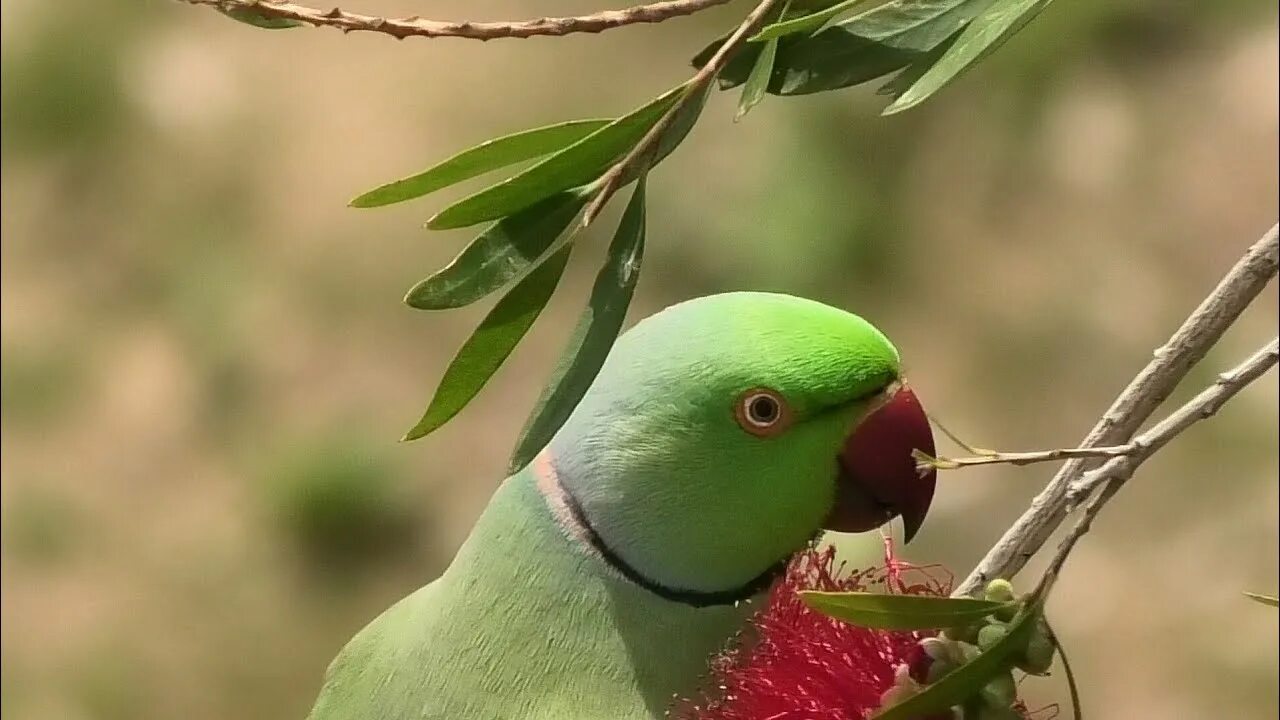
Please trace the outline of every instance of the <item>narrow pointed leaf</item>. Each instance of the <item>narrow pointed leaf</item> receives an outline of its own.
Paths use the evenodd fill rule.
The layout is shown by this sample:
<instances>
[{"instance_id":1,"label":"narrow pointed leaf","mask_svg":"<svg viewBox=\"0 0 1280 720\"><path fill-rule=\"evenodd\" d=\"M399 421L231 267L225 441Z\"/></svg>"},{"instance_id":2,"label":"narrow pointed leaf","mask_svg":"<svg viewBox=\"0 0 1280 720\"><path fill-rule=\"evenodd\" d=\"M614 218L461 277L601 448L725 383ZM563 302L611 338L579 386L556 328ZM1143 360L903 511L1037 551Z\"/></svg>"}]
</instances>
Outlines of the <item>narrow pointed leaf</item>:
<instances>
[{"instance_id":1,"label":"narrow pointed leaf","mask_svg":"<svg viewBox=\"0 0 1280 720\"><path fill-rule=\"evenodd\" d=\"M522 432L510 462L510 473L523 468L551 439L568 418L595 379L620 331L638 279L644 250L645 230L645 181L643 176L638 182L610 245L606 261L597 276L588 305L582 313L557 367Z\"/></svg>"},{"instance_id":2,"label":"narrow pointed leaf","mask_svg":"<svg viewBox=\"0 0 1280 720\"><path fill-rule=\"evenodd\" d=\"M404 437L406 441L420 438L439 428L465 407L489 380L524 336L550 299L564 271L572 246L566 245L532 271L498 302L460 349L449 365L424 415Z\"/></svg>"},{"instance_id":3,"label":"narrow pointed leaf","mask_svg":"<svg viewBox=\"0 0 1280 720\"><path fill-rule=\"evenodd\" d=\"M710 92L710 85L707 85L681 107L658 142L654 154L653 159L643 171L644 172L660 163L683 142L700 117ZM627 178L628 183L636 178Z\"/></svg>"},{"instance_id":4,"label":"narrow pointed leaf","mask_svg":"<svg viewBox=\"0 0 1280 720\"><path fill-rule=\"evenodd\" d=\"M857 85L905 68L894 82L918 79L945 51L938 48L951 42L965 25L989 6L993 0L894 0L866 11L801 40L778 54L775 74L781 78L775 91L781 95L797 95L821 92Z\"/></svg>"},{"instance_id":5,"label":"narrow pointed leaf","mask_svg":"<svg viewBox=\"0 0 1280 720\"><path fill-rule=\"evenodd\" d=\"M883 112L886 116L916 106L948 84L969 67L996 49L1038 14L1052 0L996 0L988 9L971 21L945 54L907 90Z\"/></svg>"},{"instance_id":6,"label":"narrow pointed leaf","mask_svg":"<svg viewBox=\"0 0 1280 720\"><path fill-rule=\"evenodd\" d=\"M990 7L995 0L894 0L839 23L835 26L865 38L891 47L918 52L925 52L935 47Z\"/></svg>"},{"instance_id":7,"label":"narrow pointed leaf","mask_svg":"<svg viewBox=\"0 0 1280 720\"><path fill-rule=\"evenodd\" d=\"M898 630L918 630L962 626L1015 604L967 598L957 598L858 592L801 591L801 598L811 608L826 615L861 627Z\"/></svg>"},{"instance_id":8,"label":"narrow pointed leaf","mask_svg":"<svg viewBox=\"0 0 1280 720\"><path fill-rule=\"evenodd\" d=\"M685 90L682 86L665 93L641 108L607 125L511 178L463 199L440 212L428 222L428 228L437 229L463 227L509 215L560 191L584 185L597 178L619 157L634 146L670 107Z\"/></svg>"},{"instance_id":9,"label":"narrow pointed leaf","mask_svg":"<svg viewBox=\"0 0 1280 720\"><path fill-rule=\"evenodd\" d=\"M461 307L480 299L528 271L568 227L587 201L587 197L580 191L570 191L557 194L495 223L474 239L449 265L415 285L406 295L405 302L416 309L435 310Z\"/></svg>"},{"instance_id":10,"label":"narrow pointed leaf","mask_svg":"<svg viewBox=\"0 0 1280 720\"><path fill-rule=\"evenodd\" d=\"M1010 625L1009 631L1001 640L979 655L926 687L919 693L891 706L882 709L872 716L870 720L910 720L948 711L953 706L958 705L977 694L983 686L1000 673L1005 672L1014 658L1022 651L1034 630L1043 605L1044 594L1039 592L1028 599L1025 605Z\"/></svg>"},{"instance_id":11,"label":"narrow pointed leaf","mask_svg":"<svg viewBox=\"0 0 1280 720\"><path fill-rule=\"evenodd\" d=\"M1280 607L1280 601L1277 597L1254 593L1245 591L1243 594L1247 597L1259 603L1272 607Z\"/></svg>"},{"instance_id":12,"label":"narrow pointed leaf","mask_svg":"<svg viewBox=\"0 0 1280 720\"><path fill-rule=\"evenodd\" d=\"M826 29L780 52L775 64L775 75L780 75L780 82L775 80L777 94L786 96L810 94L854 86L886 75L908 66L919 54L875 42L837 26Z\"/></svg>"},{"instance_id":13,"label":"narrow pointed leaf","mask_svg":"<svg viewBox=\"0 0 1280 720\"><path fill-rule=\"evenodd\" d=\"M262 29L277 30L299 27L305 24L301 21L287 18L274 18L266 17L249 7L221 7L216 8L225 15L240 22Z\"/></svg>"},{"instance_id":14,"label":"narrow pointed leaf","mask_svg":"<svg viewBox=\"0 0 1280 720\"><path fill-rule=\"evenodd\" d=\"M771 79L779 40L775 38L766 41L743 88L735 121L740 119L764 98Z\"/></svg>"},{"instance_id":15,"label":"narrow pointed leaf","mask_svg":"<svg viewBox=\"0 0 1280 720\"><path fill-rule=\"evenodd\" d=\"M845 0L826 8L810 14L765 26L754 36L750 38L750 42L761 42L782 37L787 35L815 30L837 16L850 10L866 0Z\"/></svg>"},{"instance_id":16,"label":"narrow pointed leaf","mask_svg":"<svg viewBox=\"0 0 1280 720\"><path fill-rule=\"evenodd\" d=\"M388 183L362 194L351 201L350 206L360 208L372 208L414 199L491 171L523 161L537 158L564 148L609 124L609 119L590 119L565 122L520 132L490 140L460 153L420 173Z\"/></svg>"},{"instance_id":17,"label":"narrow pointed leaf","mask_svg":"<svg viewBox=\"0 0 1280 720\"><path fill-rule=\"evenodd\" d=\"M957 31L949 38L945 40L932 50L925 54L920 55L903 69L876 90L877 95L885 95L897 99L913 85L944 55L963 31Z\"/></svg>"}]
</instances>

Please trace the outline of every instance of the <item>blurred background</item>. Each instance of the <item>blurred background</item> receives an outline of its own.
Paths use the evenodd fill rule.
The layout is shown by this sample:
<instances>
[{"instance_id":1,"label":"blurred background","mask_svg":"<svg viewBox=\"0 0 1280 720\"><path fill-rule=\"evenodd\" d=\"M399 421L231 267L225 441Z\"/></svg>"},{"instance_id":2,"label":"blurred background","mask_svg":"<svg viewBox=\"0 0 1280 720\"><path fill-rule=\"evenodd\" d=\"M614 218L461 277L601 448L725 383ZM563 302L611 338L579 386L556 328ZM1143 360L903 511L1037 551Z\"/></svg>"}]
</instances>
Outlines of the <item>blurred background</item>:
<instances>
[{"instance_id":1,"label":"blurred background","mask_svg":"<svg viewBox=\"0 0 1280 720\"><path fill-rule=\"evenodd\" d=\"M598 223L534 333L472 406L435 436L407 445L396 440L417 419L449 359L488 307L424 314L399 303L404 290L449 260L473 232L428 233L420 226L450 195L367 212L345 207L351 196L499 134L571 118L621 114L689 76L688 57L742 14L741 2L688 19L591 36L488 43L253 29L200 7L131 0L6 0L3 5L2 353L3 715L6 720L303 718L327 663L354 630L442 570L499 481L510 448L582 305L612 223ZM688 141L650 179L649 246L633 319L691 296L735 289L767 289L809 296L860 312L895 338L926 406L972 443L1011 450L1073 445L1161 341L1277 216L1277 7L1271 0L1134 0L1123 3L1056 3L987 62L917 110L886 120L869 88L766 102L734 125L735 92L716 96ZM1274 371L1146 465L1075 553L1049 607L1083 685L1088 718L1271 718L1277 710L1277 612L1243 600L1239 591L1277 589L1277 383ZM944 474L934 514L910 556L966 573L1054 470L1043 466ZM362 1L353 10L477 20L591 12L601 0ZM1276 333L1277 293L1272 285L1174 399L1186 397ZM1023 684L1033 708L1068 699L1061 676Z\"/></svg>"}]
</instances>

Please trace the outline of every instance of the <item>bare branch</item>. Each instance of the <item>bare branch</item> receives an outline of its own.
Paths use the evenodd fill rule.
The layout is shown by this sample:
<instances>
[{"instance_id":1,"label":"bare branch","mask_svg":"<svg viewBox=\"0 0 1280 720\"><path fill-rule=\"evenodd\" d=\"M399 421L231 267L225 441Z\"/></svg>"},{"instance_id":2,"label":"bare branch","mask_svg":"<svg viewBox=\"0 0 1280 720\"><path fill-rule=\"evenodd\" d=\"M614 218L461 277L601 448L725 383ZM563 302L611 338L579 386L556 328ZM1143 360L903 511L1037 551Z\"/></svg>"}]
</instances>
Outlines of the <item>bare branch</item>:
<instances>
[{"instance_id":1,"label":"bare branch","mask_svg":"<svg viewBox=\"0 0 1280 720\"><path fill-rule=\"evenodd\" d=\"M1153 360L1131 381L1080 445L1086 449L1126 443L1187 373L1210 349L1240 314L1276 274L1280 258L1280 244L1277 227L1273 226L1236 264L1213 291L1187 319L1164 346L1155 351ZM1097 458L1078 458L1067 461L1025 512L992 548L970 575L955 591L955 595L967 595L981 590L989 579L1013 576L1041 547L1066 516L1068 488L1099 463ZM1108 485L1103 494L1114 493L1118 485Z\"/></svg>"},{"instance_id":2,"label":"bare branch","mask_svg":"<svg viewBox=\"0 0 1280 720\"><path fill-rule=\"evenodd\" d=\"M482 40L544 36L561 36L576 33L597 33L627 25L660 23L671 18L690 15L711 7L725 4L731 0L668 0L616 10L609 10L578 17L551 17L521 21L471 22L452 22L423 19L417 16L390 18L347 12L336 7L326 10L275 0L179 0L188 4L213 7L225 12L240 11L251 12L265 19L298 21L318 27L331 27L345 32L362 31L379 33L402 39L409 37L455 37Z\"/></svg>"},{"instance_id":3,"label":"bare branch","mask_svg":"<svg viewBox=\"0 0 1280 720\"><path fill-rule=\"evenodd\" d=\"M1276 338L1259 350L1242 364L1219 376L1213 385L1199 394L1155 426L1138 437L1132 444L1137 450L1109 461L1101 467L1087 473L1069 487L1067 497L1067 510L1072 510L1090 493L1104 483L1122 484L1130 478L1138 466L1175 437L1195 423L1213 416L1228 400L1275 365L1280 357L1280 338Z\"/></svg>"},{"instance_id":4,"label":"bare branch","mask_svg":"<svg viewBox=\"0 0 1280 720\"><path fill-rule=\"evenodd\" d=\"M1279 339L1273 339L1269 344L1258 351L1243 363L1230 371L1219 376L1215 384L1198 395L1137 439L1134 444L1144 448L1138 453L1113 459L1098 469L1089 473L1070 488L1068 498L1073 507L1093 489L1105 484L1104 489L1089 502L1084 512L1059 545L1046 573L1046 577L1056 578L1077 541L1088 532L1094 519L1100 511L1132 475L1138 466L1173 438L1198 421L1210 417L1238 392L1277 364Z\"/></svg>"},{"instance_id":5,"label":"bare branch","mask_svg":"<svg viewBox=\"0 0 1280 720\"><path fill-rule=\"evenodd\" d=\"M728 62L735 50L752 35L778 0L762 0L698 72L686 83L682 95L631 151L605 173L597 182L598 190L584 212L580 227L585 228L592 222L615 192L632 176L645 168L650 164L663 136L685 105L694 100L698 95L719 73Z\"/></svg>"},{"instance_id":6,"label":"bare branch","mask_svg":"<svg viewBox=\"0 0 1280 720\"><path fill-rule=\"evenodd\" d=\"M1132 453L1117 457L1078 480L1068 490L1068 512L1073 509L1093 490L1105 484L1104 489L1091 500L1083 513L1060 543L1041 581L1041 585L1050 585L1055 581L1075 545L1091 528L1092 523L1102 508L1131 477L1139 466L1175 437L1197 422L1212 416L1228 401L1245 387L1275 366L1280 355L1280 337L1273 340L1235 368L1219 376L1216 382L1131 443L1136 449Z\"/></svg>"}]
</instances>

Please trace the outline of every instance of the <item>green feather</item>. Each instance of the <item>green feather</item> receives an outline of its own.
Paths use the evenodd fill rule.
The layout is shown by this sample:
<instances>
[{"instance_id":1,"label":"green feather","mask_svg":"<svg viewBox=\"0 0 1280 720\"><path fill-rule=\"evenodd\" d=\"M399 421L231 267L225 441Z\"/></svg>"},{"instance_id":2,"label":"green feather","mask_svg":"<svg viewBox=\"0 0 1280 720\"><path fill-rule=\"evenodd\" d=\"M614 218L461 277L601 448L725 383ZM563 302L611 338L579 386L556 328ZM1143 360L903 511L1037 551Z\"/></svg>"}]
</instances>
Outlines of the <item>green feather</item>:
<instances>
[{"instance_id":1,"label":"green feather","mask_svg":"<svg viewBox=\"0 0 1280 720\"><path fill-rule=\"evenodd\" d=\"M642 322L621 337L587 394L538 459L503 483L444 575L392 607L355 636L332 663L310 720L646 720L664 717L673 696L693 696L711 657L743 626L752 602L698 608L660 597L623 577L587 542L564 508L556 487L569 491L610 552L651 581L670 587L709 592L738 588L795 552L816 534L833 498L833 461L842 440L869 408L867 397L898 376L898 353L879 331L860 318L825 305L782 295L734 292L683 303ZM744 390L768 386L786 399L795 421L775 438L746 434L735 420L734 408Z\"/></svg>"}]
</instances>

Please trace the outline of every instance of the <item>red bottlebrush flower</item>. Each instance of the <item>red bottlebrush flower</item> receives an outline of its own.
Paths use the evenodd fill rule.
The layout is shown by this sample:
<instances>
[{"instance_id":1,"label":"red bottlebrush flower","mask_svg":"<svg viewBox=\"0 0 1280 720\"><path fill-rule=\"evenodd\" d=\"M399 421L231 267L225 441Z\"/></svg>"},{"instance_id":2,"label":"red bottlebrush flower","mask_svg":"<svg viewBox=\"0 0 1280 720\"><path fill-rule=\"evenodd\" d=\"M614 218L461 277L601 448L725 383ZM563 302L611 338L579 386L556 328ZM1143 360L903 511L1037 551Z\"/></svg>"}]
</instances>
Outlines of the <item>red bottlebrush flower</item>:
<instances>
[{"instance_id":1,"label":"red bottlebrush flower","mask_svg":"<svg viewBox=\"0 0 1280 720\"><path fill-rule=\"evenodd\" d=\"M712 661L709 686L715 689L700 701L687 703L672 716L685 720L864 720L881 706L883 694L893 685L898 668L905 665L914 679L922 682L929 662L917 641L934 633L873 630L844 623L807 608L797 590L845 591L874 591L943 596L949 594L951 581L932 577L926 568L911 566L894 559L891 547L886 543L886 567L852 571L836 564L834 547L808 550L798 555L735 646ZM937 717L950 720L950 712Z\"/></svg>"}]
</instances>

